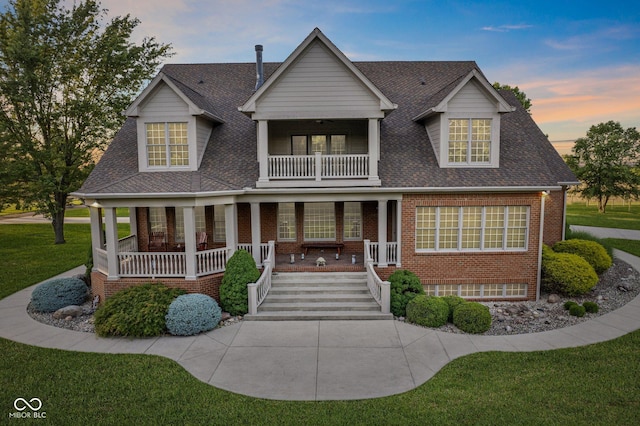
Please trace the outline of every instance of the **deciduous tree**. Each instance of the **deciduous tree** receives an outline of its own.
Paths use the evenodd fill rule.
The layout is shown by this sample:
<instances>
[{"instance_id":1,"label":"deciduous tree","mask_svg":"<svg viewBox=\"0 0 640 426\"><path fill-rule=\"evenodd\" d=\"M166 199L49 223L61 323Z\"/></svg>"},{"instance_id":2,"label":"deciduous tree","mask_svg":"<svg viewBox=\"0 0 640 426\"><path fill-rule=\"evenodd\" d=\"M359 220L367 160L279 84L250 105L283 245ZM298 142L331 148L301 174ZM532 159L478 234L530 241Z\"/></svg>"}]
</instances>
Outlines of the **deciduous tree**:
<instances>
[{"instance_id":1,"label":"deciduous tree","mask_svg":"<svg viewBox=\"0 0 640 426\"><path fill-rule=\"evenodd\" d=\"M634 128L624 129L619 122L609 121L591 126L585 137L577 140L572 150L572 155L565 156L566 162L583 184L578 190L584 197L597 199L599 211L605 214L607 203L611 197L616 196L627 198L633 197L637 198L640 194L640 175L637 168L640 157L640 133Z\"/></svg>"},{"instance_id":2,"label":"deciduous tree","mask_svg":"<svg viewBox=\"0 0 640 426\"><path fill-rule=\"evenodd\" d=\"M532 106L531 99L527 97L527 96L524 92L520 90L518 86L512 87L509 85L503 85L498 82L494 82L493 87L497 90L508 90L513 92L516 97L520 102L526 111L529 113Z\"/></svg>"},{"instance_id":3,"label":"deciduous tree","mask_svg":"<svg viewBox=\"0 0 640 426\"><path fill-rule=\"evenodd\" d=\"M122 113L146 80L154 74L162 59L170 56L170 46L159 43L153 38L145 38L139 44L132 41L132 33L140 21L129 16L116 17L106 22L107 14L95 0L76 1L71 9L65 8L62 0L11 0L0 18L0 152L3 156L0 174L0 197L3 201L33 206L52 220L56 243L64 243L64 214L68 195L79 187L93 167L95 152L103 149L123 122Z\"/></svg>"}]
</instances>

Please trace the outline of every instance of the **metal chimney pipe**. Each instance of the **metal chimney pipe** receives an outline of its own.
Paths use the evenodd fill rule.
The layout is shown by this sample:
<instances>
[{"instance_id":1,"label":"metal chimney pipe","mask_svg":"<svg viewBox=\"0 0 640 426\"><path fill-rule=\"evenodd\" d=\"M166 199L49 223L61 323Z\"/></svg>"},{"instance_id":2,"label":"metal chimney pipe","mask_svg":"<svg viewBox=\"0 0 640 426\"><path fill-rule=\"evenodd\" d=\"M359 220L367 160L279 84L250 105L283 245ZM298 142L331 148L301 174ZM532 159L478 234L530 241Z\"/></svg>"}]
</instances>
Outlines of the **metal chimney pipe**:
<instances>
[{"instance_id":1,"label":"metal chimney pipe","mask_svg":"<svg viewBox=\"0 0 640 426\"><path fill-rule=\"evenodd\" d=\"M258 90L262 85L264 81L264 75L262 55L263 47L262 45L255 45L256 57L256 83L255 90Z\"/></svg>"}]
</instances>

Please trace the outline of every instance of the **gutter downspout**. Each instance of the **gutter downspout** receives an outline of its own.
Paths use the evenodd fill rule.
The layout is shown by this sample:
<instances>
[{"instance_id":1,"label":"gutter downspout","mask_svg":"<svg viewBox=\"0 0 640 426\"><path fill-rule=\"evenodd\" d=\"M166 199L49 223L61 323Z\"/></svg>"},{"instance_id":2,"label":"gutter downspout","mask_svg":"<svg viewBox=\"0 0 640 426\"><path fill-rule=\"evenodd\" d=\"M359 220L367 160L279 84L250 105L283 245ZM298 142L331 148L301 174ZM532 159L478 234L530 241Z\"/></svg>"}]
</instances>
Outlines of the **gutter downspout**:
<instances>
[{"instance_id":1,"label":"gutter downspout","mask_svg":"<svg viewBox=\"0 0 640 426\"><path fill-rule=\"evenodd\" d=\"M545 204L545 200L549 192L543 191L541 192L540 213L539 243L538 262L538 271L536 291L536 301L539 301L540 297L541 285L542 263L542 254L543 242L544 226Z\"/></svg>"}]
</instances>

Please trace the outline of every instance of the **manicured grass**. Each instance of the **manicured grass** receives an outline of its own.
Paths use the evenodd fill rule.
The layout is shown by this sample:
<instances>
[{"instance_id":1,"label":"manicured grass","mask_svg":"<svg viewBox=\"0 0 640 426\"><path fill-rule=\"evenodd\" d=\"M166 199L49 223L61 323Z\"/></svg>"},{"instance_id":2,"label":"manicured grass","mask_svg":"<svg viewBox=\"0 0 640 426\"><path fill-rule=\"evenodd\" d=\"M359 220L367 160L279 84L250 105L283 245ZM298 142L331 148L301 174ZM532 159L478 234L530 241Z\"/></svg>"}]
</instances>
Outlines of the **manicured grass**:
<instances>
[{"instance_id":1,"label":"manicured grass","mask_svg":"<svg viewBox=\"0 0 640 426\"><path fill-rule=\"evenodd\" d=\"M90 246L90 228L88 224L65 224L65 244L54 245L54 236L52 227L48 224L13 224L9 225L0 225L0 257L2 261L0 268L0 299L8 295L83 264L86 262ZM119 232L123 237L129 230L129 224L118 224Z\"/></svg>"},{"instance_id":2,"label":"manicured grass","mask_svg":"<svg viewBox=\"0 0 640 426\"><path fill-rule=\"evenodd\" d=\"M70 208L65 211L65 217L89 217L89 207L79 206L78 207ZM116 208L116 217L129 217L129 208Z\"/></svg>"},{"instance_id":3,"label":"manicured grass","mask_svg":"<svg viewBox=\"0 0 640 426\"><path fill-rule=\"evenodd\" d=\"M568 224L576 225L602 227L640 230L640 203L632 203L631 207L627 206L616 205L608 206L605 214L599 213L596 203L592 203L588 206L583 203L573 203L567 205L567 214L566 219Z\"/></svg>"},{"instance_id":4,"label":"manicured grass","mask_svg":"<svg viewBox=\"0 0 640 426\"><path fill-rule=\"evenodd\" d=\"M608 238L604 240L606 244L612 247L629 253L635 256L640 257L640 241L636 240L616 239L612 238Z\"/></svg>"},{"instance_id":5,"label":"manicured grass","mask_svg":"<svg viewBox=\"0 0 640 426\"><path fill-rule=\"evenodd\" d=\"M21 396L41 398L49 421L59 424L254 424L366 425L377 424L572 424L635 425L640 411L640 363L640 330L612 341L585 347L533 353L479 353L456 360L445 367L433 378L415 390L399 395L371 400L327 402L295 402L262 400L234 394L214 388L194 378L173 361L155 356L80 353L32 347L0 339L0 348L2 352L0 397L7 412L11 409L10 402Z\"/></svg>"}]
</instances>

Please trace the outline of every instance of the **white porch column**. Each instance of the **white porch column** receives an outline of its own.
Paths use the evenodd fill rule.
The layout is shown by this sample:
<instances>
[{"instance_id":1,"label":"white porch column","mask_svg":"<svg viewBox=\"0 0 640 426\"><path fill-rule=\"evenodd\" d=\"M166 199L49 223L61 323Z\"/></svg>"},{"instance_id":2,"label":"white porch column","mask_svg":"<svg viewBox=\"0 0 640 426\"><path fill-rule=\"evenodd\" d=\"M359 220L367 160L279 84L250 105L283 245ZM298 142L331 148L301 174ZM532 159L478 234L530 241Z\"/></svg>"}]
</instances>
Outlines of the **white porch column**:
<instances>
[{"instance_id":1,"label":"white porch column","mask_svg":"<svg viewBox=\"0 0 640 426\"><path fill-rule=\"evenodd\" d=\"M130 206L129 211L129 212L130 234L133 235L138 236L137 227L137 216L136 212L137 212L136 207L131 207Z\"/></svg>"},{"instance_id":2,"label":"white porch column","mask_svg":"<svg viewBox=\"0 0 640 426\"><path fill-rule=\"evenodd\" d=\"M259 163L259 182L269 182L268 171L268 120L259 120L257 127L257 156Z\"/></svg>"},{"instance_id":3,"label":"white porch column","mask_svg":"<svg viewBox=\"0 0 640 426\"><path fill-rule=\"evenodd\" d=\"M378 203L378 267L388 267L387 260L387 208L388 200L379 200Z\"/></svg>"},{"instance_id":4,"label":"white porch column","mask_svg":"<svg viewBox=\"0 0 640 426\"><path fill-rule=\"evenodd\" d=\"M396 203L396 234L397 252L396 267L399 268L401 267L401 262L402 234L403 230L402 225L402 201L400 198Z\"/></svg>"},{"instance_id":5,"label":"white porch column","mask_svg":"<svg viewBox=\"0 0 640 426\"><path fill-rule=\"evenodd\" d=\"M225 225L226 245L228 252L229 258L237 249L237 223L236 204L226 204L225 207Z\"/></svg>"},{"instance_id":6,"label":"white porch column","mask_svg":"<svg viewBox=\"0 0 640 426\"><path fill-rule=\"evenodd\" d=\"M196 280L196 258L195 213L195 209L193 206L183 207L184 228L185 238L185 251L186 271L185 280Z\"/></svg>"},{"instance_id":7,"label":"white porch column","mask_svg":"<svg viewBox=\"0 0 640 426\"><path fill-rule=\"evenodd\" d=\"M251 213L251 225L252 245L253 257L257 265L261 265L261 251L260 247L261 241L261 235L260 212L260 203L254 203L250 203Z\"/></svg>"},{"instance_id":8,"label":"white porch column","mask_svg":"<svg viewBox=\"0 0 640 426\"><path fill-rule=\"evenodd\" d=\"M93 270L96 270L95 261L98 257L96 251L98 248L102 249L104 245L104 235L102 231L102 216L100 207L89 206L91 229L92 254L94 261L94 266Z\"/></svg>"},{"instance_id":9,"label":"white porch column","mask_svg":"<svg viewBox=\"0 0 640 426\"><path fill-rule=\"evenodd\" d=\"M368 143L369 165L369 180L379 180L378 171L378 161L380 157L380 124L378 119L372 118L368 120Z\"/></svg>"},{"instance_id":10,"label":"white porch column","mask_svg":"<svg viewBox=\"0 0 640 426\"><path fill-rule=\"evenodd\" d=\"M116 209L112 207L104 208L105 214L106 236L108 271L108 280L117 280L119 277L118 246L118 235L117 222Z\"/></svg>"}]
</instances>

